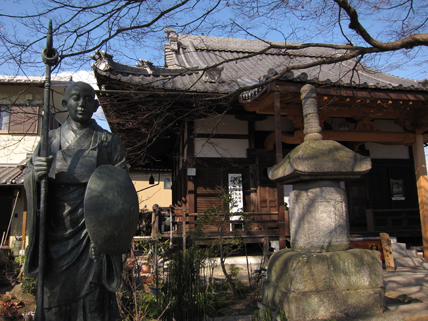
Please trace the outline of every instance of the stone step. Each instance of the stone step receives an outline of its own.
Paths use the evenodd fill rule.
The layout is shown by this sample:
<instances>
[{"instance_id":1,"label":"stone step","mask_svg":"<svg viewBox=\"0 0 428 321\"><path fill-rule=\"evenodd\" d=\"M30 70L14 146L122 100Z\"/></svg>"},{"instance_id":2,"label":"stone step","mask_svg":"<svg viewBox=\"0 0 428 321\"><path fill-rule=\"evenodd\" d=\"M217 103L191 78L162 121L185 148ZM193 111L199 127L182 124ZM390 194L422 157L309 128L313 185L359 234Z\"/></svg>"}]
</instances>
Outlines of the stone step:
<instances>
[{"instance_id":1,"label":"stone step","mask_svg":"<svg viewBox=\"0 0 428 321\"><path fill-rule=\"evenodd\" d=\"M418 268L399 268L394 272L384 272L384 287L387 292L395 291L404 287L405 288L414 287L418 290L411 292L414 294L423 287L428 286L428 278L427 280L428 271Z\"/></svg>"},{"instance_id":2,"label":"stone step","mask_svg":"<svg viewBox=\"0 0 428 321\"><path fill-rule=\"evenodd\" d=\"M395 265L397 267L420 267L422 263L424 260L418 256L416 250L412 249L408 250L405 243L400 243L396 242L398 243L392 243L392 249Z\"/></svg>"},{"instance_id":3,"label":"stone step","mask_svg":"<svg viewBox=\"0 0 428 321\"><path fill-rule=\"evenodd\" d=\"M392 243L392 250L394 258L402 258L413 257L418 258L417 251L413 249L410 249L408 250L405 243Z\"/></svg>"},{"instance_id":4,"label":"stone step","mask_svg":"<svg viewBox=\"0 0 428 321\"><path fill-rule=\"evenodd\" d=\"M391 243L392 250L394 257L397 256L401 254L407 256L406 250L407 251L405 243Z\"/></svg>"},{"instance_id":5,"label":"stone step","mask_svg":"<svg viewBox=\"0 0 428 321\"><path fill-rule=\"evenodd\" d=\"M426 287L425 285L421 285L409 286L405 285L407 286L397 286L392 288L386 289L385 290L387 296L390 297L394 298L399 296L400 295L404 294L410 296L410 297L418 299L424 302L428 302L428 291L426 291ZM424 283L427 284L428 282Z\"/></svg>"},{"instance_id":6,"label":"stone step","mask_svg":"<svg viewBox=\"0 0 428 321\"><path fill-rule=\"evenodd\" d=\"M412 249L408 249L407 252L407 253L409 257L413 257L420 258L418 255L417 251Z\"/></svg>"},{"instance_id":7,"label":"stone step","mask_svg":"<svg viewBox=\"0 0 428 321\"><path fill-rule=\"evenodd\" d=\"M397 267L420 267L423 261L425 261L421 258L415 257L400 257L396 258L394 255L394 260L396 268Z\"/></svg>"}]
</instances>

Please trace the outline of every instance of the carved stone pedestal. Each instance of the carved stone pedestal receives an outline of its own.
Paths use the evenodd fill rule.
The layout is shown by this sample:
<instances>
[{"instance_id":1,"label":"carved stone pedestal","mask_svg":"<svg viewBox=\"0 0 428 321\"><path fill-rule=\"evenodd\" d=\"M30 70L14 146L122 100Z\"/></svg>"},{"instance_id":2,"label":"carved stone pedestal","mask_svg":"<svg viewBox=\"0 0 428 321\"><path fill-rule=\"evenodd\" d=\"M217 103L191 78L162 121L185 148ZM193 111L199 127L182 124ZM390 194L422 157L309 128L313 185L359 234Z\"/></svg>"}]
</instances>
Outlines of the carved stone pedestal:
<instances>
[{"instance_id":1,"label":"carved stone pedestal","mask_svg":"<svg viewBox=\"0 0 428 321\"><path fill-rule=\"evenodd\" d=\"M263 285L263 304L284 310L289 321L298 321L347 317L358 317L382 313L385 309L382 267L378 252L374 251L357 249L320 253L294 251L288 248L275 253L270 259L268 271L268 278Z\"/></svg>"}]
</instances>

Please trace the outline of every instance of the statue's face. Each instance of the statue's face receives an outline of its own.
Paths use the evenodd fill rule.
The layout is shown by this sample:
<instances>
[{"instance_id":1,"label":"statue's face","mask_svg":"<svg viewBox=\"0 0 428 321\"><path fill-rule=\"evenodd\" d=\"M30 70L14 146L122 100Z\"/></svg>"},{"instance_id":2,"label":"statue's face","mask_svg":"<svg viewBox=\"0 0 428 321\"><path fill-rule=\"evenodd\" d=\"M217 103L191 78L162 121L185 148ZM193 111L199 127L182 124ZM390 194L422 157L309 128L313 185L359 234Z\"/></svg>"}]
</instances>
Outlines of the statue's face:
<instances>
[{"instance_id":1,"label":"statue's face","mask_svg":"<svg viewBox=\"0 0 428 321\"><path fill-rule=\"evenodd\" d=\"M63 101L63 105L64 109L68 111L71 119L76 122L83 124L88 122L91 118L93 113L97 110L98 106L98 101L94 99L94 93L91 87L87 84L74 84L67 98L68 99Z\"/></svg>"}]
</instances>

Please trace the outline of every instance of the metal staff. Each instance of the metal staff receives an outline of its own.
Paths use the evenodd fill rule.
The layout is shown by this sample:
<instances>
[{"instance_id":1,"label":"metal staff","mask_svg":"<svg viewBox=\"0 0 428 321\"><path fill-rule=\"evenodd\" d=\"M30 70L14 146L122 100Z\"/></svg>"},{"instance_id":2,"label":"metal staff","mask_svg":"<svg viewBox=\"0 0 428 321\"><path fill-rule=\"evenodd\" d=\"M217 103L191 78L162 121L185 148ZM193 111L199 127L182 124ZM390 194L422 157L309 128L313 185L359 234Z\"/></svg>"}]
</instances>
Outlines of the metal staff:
<instances>
[{"instance_id":1,"label":"metal staff","mask_svg":"<svg viewBox=\"0 0 428 321\"><path fill-rule=\"evenodd\" d=\"M48 157L48 137L50 95L51 67L57 64L58 60L58 53L54 47L53 49L52 30L52 22L50 19L47 37L46 46L41 53L42 59L46 66L45 84L44 91L44 104L42 126L40 157ZM38 274L37 305L36 321L44 321L43 313L44 299L43 295L44 283L44 277L46 257L45 253L46 249L45 232L47 206L48 186L48 178L46 174L41 181L41 198L40 205L39 228L39 251Z\"/></svg>"}]
</instances>

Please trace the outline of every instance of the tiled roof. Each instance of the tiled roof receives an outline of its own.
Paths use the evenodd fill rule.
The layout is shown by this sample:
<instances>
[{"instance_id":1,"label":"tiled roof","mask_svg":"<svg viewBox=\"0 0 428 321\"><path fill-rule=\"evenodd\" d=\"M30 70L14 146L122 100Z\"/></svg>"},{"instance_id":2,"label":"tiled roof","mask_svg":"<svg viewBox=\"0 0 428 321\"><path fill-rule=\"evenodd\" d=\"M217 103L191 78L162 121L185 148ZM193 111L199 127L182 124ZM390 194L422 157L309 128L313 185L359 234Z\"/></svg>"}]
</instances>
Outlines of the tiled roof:
<instances>
[{"instance_id":1,"label":"tiled roof","mask_svg":"<svg viewBox=\"0 0 428 321\"><path fill-rule=\"evenodd\" d=\"M100 75L124 82L160 90L200 92L209 93L229 93L243 87L256 84L275 74L282 69L284 65L301 64L311 62L321 57L335 57L339 50L326 48L308 48L295 50L275 49L269 49L261 54L254 54L267 48L268 44L279 45L284 43L254 40L187 35L178 34L170 30L166 30L169 42L165 44L165 67L155 66L147 61L140 60L136 67L121 64L113 61L112 56L105 53L98 53L94 58L95 62L92 66L96 75ZM325 65L302 69L297 69L285 75L284 80L334 86L350 86L368 88L427 91L426 84L419 81L398 77L360 65L352 72L356 62L352 60L329 65ZM248 99L255 95L261 88L242 93L241 98ZM207 70L204 74L203 69L214 65L218 66Z\"/></svg>"},{"instance_id":2,"label":"tiled roof","mask_svg":"<svg viewBox=\"0 0 428 321\"><path fill-rule=\"evenodd\" d=\"M24 177L26 165L29 160L31 156L32 155L28 155L27 158L18 164L0 164L0 185L22 185L24 181Z\"/></svg>"},{"instance_id":3,"label":"tiled roof","mask_svg":"<svg viewBox=\"0 0 428 321\"><path fill-rule=\"evenodd\" d=\"M17 84L43 84L45 81L45 76L16 76L4 75L0 75L0 83ZM51 80L54 84L58 82L59 83L67 83L72 81L71 75L70 77L62 77L54 74L51 76Z\"/></svg>"}]
</instances>

